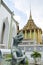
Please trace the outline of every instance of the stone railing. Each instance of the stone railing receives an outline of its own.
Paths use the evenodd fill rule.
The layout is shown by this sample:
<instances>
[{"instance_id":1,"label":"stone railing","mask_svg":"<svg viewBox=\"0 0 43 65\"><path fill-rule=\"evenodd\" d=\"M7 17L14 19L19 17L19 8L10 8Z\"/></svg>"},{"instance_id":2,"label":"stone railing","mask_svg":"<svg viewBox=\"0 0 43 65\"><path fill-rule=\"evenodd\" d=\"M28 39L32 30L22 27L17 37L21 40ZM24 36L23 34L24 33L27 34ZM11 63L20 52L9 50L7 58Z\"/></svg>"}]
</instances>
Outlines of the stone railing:
<instances>
[{"instance_id":1,"label":"stone railing","mask_svg":"<svg viewBox=\"0 0 43 65\"><path fill-rule=\"evenodd\" d=\"M34 45L36 44L32 45L19 45L19 46L22 50L26 49L24 50L27 51L31 52L35 50L39 52L43 52L43 45L38 44Z\"/></svg>"}]
</instances>

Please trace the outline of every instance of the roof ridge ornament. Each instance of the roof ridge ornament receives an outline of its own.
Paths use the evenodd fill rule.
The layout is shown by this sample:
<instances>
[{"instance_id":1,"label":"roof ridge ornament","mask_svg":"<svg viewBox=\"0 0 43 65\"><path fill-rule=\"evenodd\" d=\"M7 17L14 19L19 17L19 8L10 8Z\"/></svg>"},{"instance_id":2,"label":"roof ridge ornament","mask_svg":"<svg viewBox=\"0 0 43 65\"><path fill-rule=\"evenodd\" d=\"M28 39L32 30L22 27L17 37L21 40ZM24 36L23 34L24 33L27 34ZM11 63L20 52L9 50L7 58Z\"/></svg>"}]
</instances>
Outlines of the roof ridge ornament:
<instances>
[{"instance_id":1,"label":"roof ridge ornament","mask_svg":"<svg viewBox=\"0 0 43 65\"><path fill-rule=\"evenodd\" d=\"M30 1L30 15L29 20L32 20L31 8L31 0Z\"/></svg>"},{"instance_id":2,"label":"roof ridge ornament","mask_svg":"<svg viewBox=\"0 0 43 65\"><path fill-rule=\"evenodd\" d=\"M29 20L32 20L32 16L31 11L30 9L30 15Z\"/></svg>"}]
</instances>

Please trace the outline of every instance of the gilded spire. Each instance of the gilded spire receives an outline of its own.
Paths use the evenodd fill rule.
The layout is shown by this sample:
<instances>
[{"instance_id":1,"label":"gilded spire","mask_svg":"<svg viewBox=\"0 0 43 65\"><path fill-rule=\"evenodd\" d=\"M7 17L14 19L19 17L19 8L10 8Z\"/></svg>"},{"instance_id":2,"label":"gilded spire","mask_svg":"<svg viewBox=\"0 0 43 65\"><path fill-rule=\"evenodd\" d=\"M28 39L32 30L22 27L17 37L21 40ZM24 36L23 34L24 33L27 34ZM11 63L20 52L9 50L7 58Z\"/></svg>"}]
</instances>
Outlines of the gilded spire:
<instances>
[{"instance_id":1,"label":"gilded spire","mask_svg":"<svg viewBox=\"0 0 43 65\"><path fill-rule=\"evenodd\" d=\"M30 15L29 20L33 19L32 18L31 11L31 0L30 1Z\"/></svg>"},{"instance_id":2,"label":"gilded spire","mask_svg":"<svg viewBox=\"0 0 43 65\"><path fill-rule=\"evenodd\" d=\"M31 10L30 8L30 15L29 20L31 20L32 19Z\"/></svg>"}]
</instances>

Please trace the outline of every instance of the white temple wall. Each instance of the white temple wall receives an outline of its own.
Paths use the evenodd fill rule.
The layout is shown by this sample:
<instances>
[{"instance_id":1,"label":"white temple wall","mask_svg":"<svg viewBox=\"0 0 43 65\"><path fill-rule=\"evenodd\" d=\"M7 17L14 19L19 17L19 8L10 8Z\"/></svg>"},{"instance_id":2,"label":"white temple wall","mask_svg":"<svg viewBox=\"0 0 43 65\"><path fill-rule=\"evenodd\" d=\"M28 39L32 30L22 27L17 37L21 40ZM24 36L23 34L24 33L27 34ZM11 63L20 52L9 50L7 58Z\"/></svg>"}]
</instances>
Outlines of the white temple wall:
<instances>
[{"instance_id":1,"label":"white temple wall","mask_svg":"<svg viewBox=\"0 0 43 65\"><path fill-rule=\"evenodd\" d=\"M17 34L17 26L15 22L15 20L13 20L12 23L12 37L11 48L13 44L13 36L14 38Z\"/></svg>"},{"instance_id":2,"label":"white temple wall","mask_svg":"<svg viewBox=\"0 0 43 65\"><path fill-rule=\"evenodd\" d=\"M5 22L5 31L4 31L4 39L3 39L3 42L5 45L8 46L8 39L9 39L10 22L11 23L11 15L7 10L2 4L0 8L0 44L1 44L2 28L3 27L3 22ZM6 18L8 18L6 19ZM7 20L8 19L8 20ZM7 47L6 47L7 48Z\"/></svg>"},{"instance_id":3,"label":"white temple wall","mask_svg":"<svg viewBox=\"0 0 43 65\"><path fill-rule=\"evenodd\" d=\"M17 25L16 24L17 22L13 19L13 17L11 18L11 16L12 14L11 13L13 12L6 5L5 3L2 3L0 7L0 45L2 45L5 44L5 48L8 48L9 45L11 46L12 44L11 43L14 43L12 41L14 36L15 37L17 33ZM4 32L2 36L3 23L5 23L5 29L4 29ZM4 41L2 42L3 44L1 44L1 42L2 40ZM10 34L12 30L12 35ZM9 37L11 38L9 39ZM3 36L3 39L2 39ZM13 22L11 23L11 22ZM11 24L12 24L12 25Z\"/></svg>"}]
</instances>

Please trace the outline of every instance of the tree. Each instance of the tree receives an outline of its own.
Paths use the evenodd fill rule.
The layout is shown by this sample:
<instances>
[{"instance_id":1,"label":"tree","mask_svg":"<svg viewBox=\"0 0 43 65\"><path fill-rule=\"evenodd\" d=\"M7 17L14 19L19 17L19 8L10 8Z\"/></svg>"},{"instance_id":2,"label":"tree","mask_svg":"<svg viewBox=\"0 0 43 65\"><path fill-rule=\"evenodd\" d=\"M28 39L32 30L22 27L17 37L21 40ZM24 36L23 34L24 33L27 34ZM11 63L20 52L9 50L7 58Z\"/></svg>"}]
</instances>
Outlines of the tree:
<instances>
[{"instance_id":1,"label":"tree","mask_svg":"<svg viewBox=\"0 0 43 65\"><path fill-rule=\"evenodd\" d=\"M34 60L35 61L35 65L37 65L37 58L41 58L41 54L39 52L35 51L34 50L32 54L31 55L31 56Z\"/></svg>"}]
</instances>

